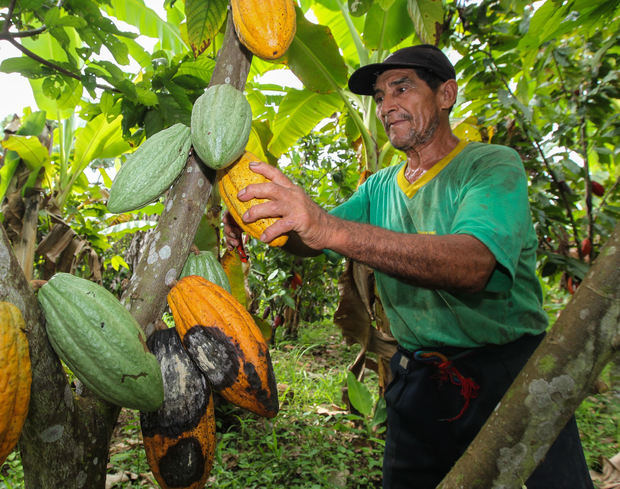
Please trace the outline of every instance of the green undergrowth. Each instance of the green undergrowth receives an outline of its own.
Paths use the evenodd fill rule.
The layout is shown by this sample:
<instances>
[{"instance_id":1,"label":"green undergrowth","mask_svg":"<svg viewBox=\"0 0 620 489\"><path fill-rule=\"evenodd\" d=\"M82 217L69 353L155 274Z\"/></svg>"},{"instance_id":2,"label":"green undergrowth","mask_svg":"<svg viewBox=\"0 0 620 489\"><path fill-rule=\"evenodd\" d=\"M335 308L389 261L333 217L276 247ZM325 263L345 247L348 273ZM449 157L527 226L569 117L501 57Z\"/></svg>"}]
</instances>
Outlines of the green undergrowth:
<instances>
[{"instance_id":1,"label":"green undergrowth","mask_svg":"<svg viewBox=\"0 0 620 489\"><path fill-rule=\"evenodd\" d=\"M362 417L349 414L342 399L342 390L347 381L346 368L356 357L359 347L346 345L336 327L326 324L302 325L299 340L286 341L276 336L276 344L271 346L272 359L278 383L280 413L273 419L264 419L230 405L221 400L216 404L217 442L215 462L206 487L221 489L279 488L300 489L376 488L381 486L381 468L383 448L383 431L372 424L371 416ZM123 409L113 434L110 452L107 489L158 488L148 466L142 444L138 412ZM600 471L602 457L610 458L620 450L618 426L618 398L611 390L606 393L588 397L579 408L577 415L587 460L591 469ZM0 469L0 489L23 489L23 473L18 454L15 450ZM377 390L376 375L370 373L364 382L376 402ZM610 379L606 368L605 382Z\"/></svg>"}]
</instances>

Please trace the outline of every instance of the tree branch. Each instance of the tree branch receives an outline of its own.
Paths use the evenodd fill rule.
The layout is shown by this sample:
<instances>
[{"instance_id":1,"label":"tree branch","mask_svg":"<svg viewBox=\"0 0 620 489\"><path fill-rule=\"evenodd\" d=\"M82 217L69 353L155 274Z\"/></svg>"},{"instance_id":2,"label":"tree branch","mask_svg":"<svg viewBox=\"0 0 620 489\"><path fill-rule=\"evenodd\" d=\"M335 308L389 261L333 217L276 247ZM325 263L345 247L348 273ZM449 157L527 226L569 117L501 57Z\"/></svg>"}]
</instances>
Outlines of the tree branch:
<instances>
[{"instance_id":1,"label":"tree branch","mask_svg":"<svg viewBox=\"0 0 620 489\"><path fill-rule=\"evenodd\" d=\"M620 224L618 224L593 264L589 272L556 322L512 384L472 443L439 485L437 489L485 489L491 487L502 487L506 489L520 489L586 396L590 394L592 386L606 364L618 356L618 339L620 335Z\"/></svg>"},{"instance_id":2,"label":"tree branch","mask_svg":"<svg viewBox=\"0 0 620 489\"><path fill-rule=\"evenodd\" d=\"M11 0L8 8L8 12L6 18L6 22L3 29L3 32L8 32L12 23L11 24L11 19L16 4L16 0Z\"/></svg>"},{"instance_id":3,"label":"tree branch","mask_svg":"<svg viewBox=\"0 0 620 489\"><path fill-rule=\"evenodd\" d=\"M8 37L6 40L27 56L44 65L64 75L82 82L82 78L81 76L66 69L39 56L35 53L26 48L16 41L12 37ZM95 86L100 89L118 92L118 89L108 85L96 84Z\"/></svg>"},{"instance_id":4,"label":"tree branch","mask_svg":"<svg viewBox=\"0 0 620 489\"><path fill-rule=\"evenodd\" d=\"M43 26L36 29L29 30L17 32L9 32L5 29L0 35L0 40L8 40L18 38L32 37L36 35L40 34L48 28L45 26Z\"/></svg>"}]
</instances>

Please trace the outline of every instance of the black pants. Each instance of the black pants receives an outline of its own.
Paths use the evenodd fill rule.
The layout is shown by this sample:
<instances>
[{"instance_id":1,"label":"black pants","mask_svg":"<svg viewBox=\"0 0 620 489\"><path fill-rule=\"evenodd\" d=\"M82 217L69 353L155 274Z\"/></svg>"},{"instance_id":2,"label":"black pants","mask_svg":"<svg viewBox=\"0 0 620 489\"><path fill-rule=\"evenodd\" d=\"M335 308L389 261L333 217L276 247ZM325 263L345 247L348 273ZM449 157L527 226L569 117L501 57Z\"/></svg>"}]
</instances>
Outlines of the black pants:
<instances>
[{"instance_id":1,"label":"black pants","mask_svg":"<svg viewBox=\"0 0 620 489\"><path fill-rule=\"evenodd\" d=\"M507 345L469 350L441 349L463 377L473 379L479 388L464 410L465 400L460 386L449 381L440 382L438 378L439 371L436 365L415 360L410 352L398 351L390 361L394 378L385 392L388 417L388 426L383 467L383 489L434 489L469 445L544 335L534 337L527 336ZM562 431L543 460L526 483L528 489L593 489L578 433L574 416Z\"/></svg>"}]
</instances>

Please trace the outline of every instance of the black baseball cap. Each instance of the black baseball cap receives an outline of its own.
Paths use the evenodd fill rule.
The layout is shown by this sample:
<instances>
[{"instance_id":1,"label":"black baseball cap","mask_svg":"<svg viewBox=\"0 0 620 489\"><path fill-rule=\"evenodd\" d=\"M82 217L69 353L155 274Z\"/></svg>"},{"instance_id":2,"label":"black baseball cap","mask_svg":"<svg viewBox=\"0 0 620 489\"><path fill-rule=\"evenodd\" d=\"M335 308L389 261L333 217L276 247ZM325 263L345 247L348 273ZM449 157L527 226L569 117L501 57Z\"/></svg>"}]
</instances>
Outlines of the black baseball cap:
<instances>
[{"instance_id":1,"label":"black baseball cap","mask_svg":"<svg viewBox=\"0 0 620 489\"><path fill-rule=\"evenodd\" d=\"M385 58L383 62L363 66L356 70L349 79L348 84L350 90L354 93L362 95L373 95L377 76L387 70L397 68L422 68L429 71L443 81L457 78L454 67L445 54L438 48L433 45L427 44L423 44L399 49Z\"/></svg>"}]
</instances>

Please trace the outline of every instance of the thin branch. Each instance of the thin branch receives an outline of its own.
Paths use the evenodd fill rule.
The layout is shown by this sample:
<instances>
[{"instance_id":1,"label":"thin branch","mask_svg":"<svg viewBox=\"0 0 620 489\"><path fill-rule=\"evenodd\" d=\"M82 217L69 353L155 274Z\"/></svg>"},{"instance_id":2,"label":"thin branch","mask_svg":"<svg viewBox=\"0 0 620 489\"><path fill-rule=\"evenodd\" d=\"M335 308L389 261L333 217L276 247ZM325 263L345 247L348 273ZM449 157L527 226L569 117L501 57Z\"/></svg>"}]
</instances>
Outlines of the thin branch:
<instances>
[{"instance_id":1,"label":"thin branch","mask_svg":"<svg viewBox=\"0 0 620 489\"><path fill-rule=\"evenodd\" d=\"M6 18L6 22L3 29L3 32L8 32L10 28L11 24L11 19L16 3L17 0L11 0L10 4L9 5L8 12Z\"/></svg>"},{"instance_id":2,"label":"thin branch","mask_svg":"<svg viewBox=\"0 0 620 489\"><path fill-rule=\"evenodd\" d=\"M32 37L40 34L48 28L44 25L44 26L34 29L16 32L9 32L7 28L4 29L2 33L0 33L0 40L8 40L18 38ZM9 25L7 20L7 24L5 24L5 27Z\"/></svg>"},{"instance_id":3,"label":"thin branch","mask_svg":"<svg viewBox=\"0 0 620 489\"><path fill-rule=\"evenodd\" d=\"M24 47L19 43L12 38L8 38L7 41L13 45L24 54L29 57L42 64L56 71L69 77L77 80L82 82L82 78L81 76L66 69L56 64L44 59L28 49ZM98 88L111 91L118 92L118 89L107 85L98 84L94 85Z\"/></svg>"},{"instance_id":4,"label":"thin branch","mask_svg":"<svg viewBox=\"0 0 620 489\"><path fill-rule=\"evenodd\" d=\"M591 244L593 241L593 223L594 221L592 209L592 195L588 153L587 142L587 132L585 116L581 120L580 137L582 156L584 162L585 190L585 198L587 218L587 236ZM590 250L588 254L591 262L593 256L593 247L590 247ZM581 246L577 246L580 258L582 254Z\"/></svg>"}]
</instances>

